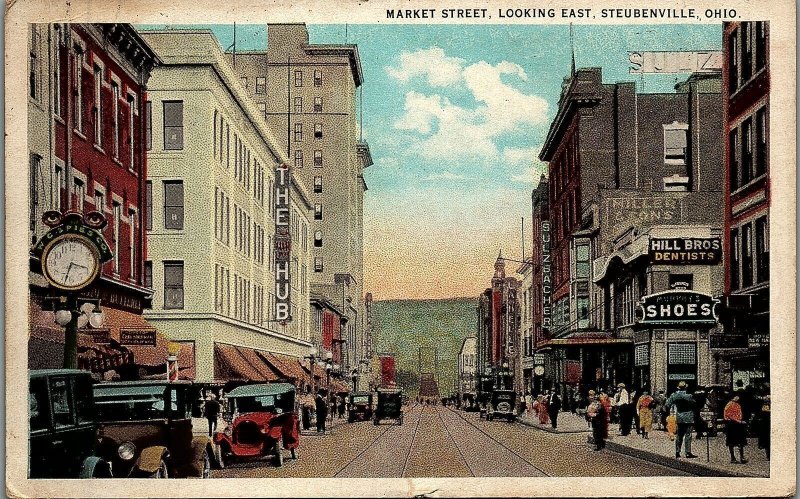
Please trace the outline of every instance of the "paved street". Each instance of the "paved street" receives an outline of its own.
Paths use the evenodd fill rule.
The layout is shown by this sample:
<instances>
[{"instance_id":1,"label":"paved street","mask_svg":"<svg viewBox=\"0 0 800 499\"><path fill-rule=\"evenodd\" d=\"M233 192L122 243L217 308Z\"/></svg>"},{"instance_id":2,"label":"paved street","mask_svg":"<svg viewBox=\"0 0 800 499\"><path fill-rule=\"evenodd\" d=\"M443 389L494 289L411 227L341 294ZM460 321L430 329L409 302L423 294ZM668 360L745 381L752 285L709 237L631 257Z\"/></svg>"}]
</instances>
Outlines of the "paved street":
<instances>
[{"instance_id":1,"label":"paved street","mask_svg":"<svg viewBox=\"0 0 800 499\"><path fill-rule=\"evenodd\" d=\"M370 422L338 425L331 434L320 436L302 436L298 461L287 460L282 468L275 468L267 461L239 463L212 473L213 478L246 477L427 477L498 476L635 476L682 475L679 471L635 458L607 451L594 452L586 442L586 434L553 434L519 424L479 420L477 413L467 413L440 406L417 406L407 409L403 425L383 424L377 427Z\"/></svg>"}]
</instances>

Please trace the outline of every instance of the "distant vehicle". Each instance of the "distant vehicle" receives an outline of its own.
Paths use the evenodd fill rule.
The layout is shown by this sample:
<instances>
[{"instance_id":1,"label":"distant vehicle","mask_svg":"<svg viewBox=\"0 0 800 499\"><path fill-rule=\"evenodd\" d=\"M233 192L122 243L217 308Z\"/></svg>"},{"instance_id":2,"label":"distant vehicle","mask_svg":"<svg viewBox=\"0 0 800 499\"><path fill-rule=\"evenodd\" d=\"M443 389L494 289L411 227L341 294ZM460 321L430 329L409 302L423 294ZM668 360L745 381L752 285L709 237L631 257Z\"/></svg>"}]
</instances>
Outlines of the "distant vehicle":
<instances>
[{"instance_id":1,"label":"distant vehicle","mask_svg":"<svg viewBox=\"0 0 800 499\"><path fill-rule=\"evenodd\" d=\"M487 376L483 375L480 379L477 396L477 405L479 409L479 415L481 419L487 416L487 412L491 402L492 393L494 386L494 381L491 376Z\"/></svg>"},{"instance_id":2,"label":"distant vehicle","mask_svg":"<svg viewBox=\"0 0 800 499\"><path fill-rule=\"evenodd\" d=\"M515 405L517 398L516 392L512 390L495 389L491 393L491 397L490 402L487 407L487 419L490 421L496 418L502 418L512 422L516 420Z\"/></svg>"},{"instance_id":3,"label":"distant vehicle","mask_svg":"<svg viewBox=\"0 0 800 499\"><path fill-rule=\"evenodd\" d=\"M112 476L109 463L96 455L97 431L92 389L92 379L89 372L80 370L29 370L29 478L108 478Z\"/></svg>"},{"instance_id":4,"label":"distant vehicle","mask_svg":"<svg viewBox=\"0 0 800 499\"><path fill-rule=\"evenodd\" d=\"M348 417L348 422L365 421L372 419L373 411L373 397L372 393L366 392L358 392L349 394L349 401L350 409Z\"/></svg>"},{"instance_id":5,"label":"distant vehicle","mask_svg":"<svg viewBox=\"0 0 800 499\"><path fill-rule=\"evenodd\" d=\"M214 436L214 442L217 447L217 461L223 466L230 461L241 458L257 458L271 455L275 466L282 466L284 461L283 449L289 450L292 459L297 459L300 433L299 419L295 411L295 387L287 383L241 385L226 394L233 415L231 423L226 426L222 432L217 432Z\"/></svg>"},{"instance_id":6,"label":"distant vehicle","mask_svg":"<svg viewBox=\"0 0 800 499\"><path fill-rule=\"evenodd\" d=\"M209 478L213 457L213 446L209 437L193 435L191 412L194 391L192 383L187 381L145 381L101 383L94 386L94 391L99 423L99 454L111 463L115 477L142 477L159 478L182 477Z\"/></svg>"},{"instance_id":7,"label":"distant vehicle","mask_svg":"<svg viewBox=\"0 0 800 499\"><path fill-rule=\"evenodd\" d=\"M374 412L373 421L375 425L379 425L382 420L387 419L393 419L398 425L402 425L403 419L403 412L402 408L403 398L403 394L401 389L393 389L379 388L377 391L377 405Z\"/></svg>"}]
</instances>

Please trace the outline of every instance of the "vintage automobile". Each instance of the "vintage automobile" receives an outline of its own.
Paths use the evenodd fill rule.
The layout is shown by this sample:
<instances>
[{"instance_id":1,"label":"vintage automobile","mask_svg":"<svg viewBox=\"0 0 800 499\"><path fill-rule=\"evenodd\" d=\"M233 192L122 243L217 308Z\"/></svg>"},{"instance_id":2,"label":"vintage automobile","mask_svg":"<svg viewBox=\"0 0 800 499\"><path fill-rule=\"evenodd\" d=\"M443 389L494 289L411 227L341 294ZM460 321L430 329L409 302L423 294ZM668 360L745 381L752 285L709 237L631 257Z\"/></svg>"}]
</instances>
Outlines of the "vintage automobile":
<instances>
[{"instance_id":1,"label":"vintage automobile","mask_svg":"<svg viewBox=\"0 0 800 499\"><path fill-rule=\"evenodd\" d=\"M517 398L516 393L512 390L496 389L491 392L491 400L487 407L487 419L490 421L496 418L503 418L510 422L516 421L515 405Z\"/></svg>"},{"instance_id":2,"label":"vintage automobile","mask_svg":"<svg viewBox=\"0 0 800 499\"><path fill-rule=\"evenodd\" d=\"M373 409L373 397L372 393L366 392L358 392L349 394L349 404L350 408L348 418L348 422L365 421L372 419Z\"/></svg>"},{"instance_id":3,"label":"vintage automobile","mask_svg":"<svg viewBox=\"0 0 800 499\"><path fill-rule=\"evenodd\" d=\"M158 478L181 477L209 477L214 458L212 440L204 435L193 435L191 411L195 393L191 382L183 381L150 380L143 381L100 383L93 386L99 424L99 454L111 463L114 477L147 477Z\"/></svg>"},{"instance_id":4,"label":"vintage automobile","mask_svg":"<svg viewBox=\"0 0 800 499\"><path fill-rule=\"evenodd\" d=\"M218 463L222 466L236 459L257 458L272 455L275 466L282 466L284 461L283 449L289 450L292 459L297 459L300 433L299 419L295 409L295 387L288 383L274 383L270 384L255 384L239 386L226 394L232 415L231 422L223 430L214 435Z\"/></svg>"},{"instance_id":5,"label":"vintage automobile","mask_svg":"<svg viewBox=\"0 0 800 499\"><path fill-rule=\"evenodd\" d=\"M29 372L29 478L111 478L111 469L108 462L95 455L95 446L97 442L97 426L95 418L91 376L89 372L80 370L55 369L51 370L34 370Z\"/></svg>"},{"instance_id":6,"label":"vintage automobile","mask_svg":"<svg viewBox=\"0 0 800 499\"><path fill-rule=\"evenodd\" d=\"M481 375L479 383L477 397L477 404L480 418L482 419L487 416L488 409L491 403L491 395L494 388L494 381L491 376Z\"/></svg>"},{"instance_id":7,"label":"vintage automobile","mask_svg":"<svg viewBox=\"0 0 800 499\"><path fill-rule=\"evenodd\" d=\"M375 425L379 425L382 420L387 419L393 419L398 425L402 425L403 419L403 412L402 408L403 396L402 390L398 389L379 388L377 391L377 404L373 416L373 421Z\"/></svg>"}]
</instances>

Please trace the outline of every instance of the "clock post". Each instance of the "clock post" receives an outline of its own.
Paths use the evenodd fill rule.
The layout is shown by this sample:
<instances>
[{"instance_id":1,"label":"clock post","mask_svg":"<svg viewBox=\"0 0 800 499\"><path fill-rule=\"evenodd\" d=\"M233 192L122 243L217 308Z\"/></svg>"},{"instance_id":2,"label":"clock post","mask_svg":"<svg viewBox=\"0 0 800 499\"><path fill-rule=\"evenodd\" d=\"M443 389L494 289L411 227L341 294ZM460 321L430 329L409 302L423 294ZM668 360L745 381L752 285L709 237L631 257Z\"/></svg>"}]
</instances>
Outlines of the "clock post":
<instances>
[{"instance_id":1,"label":"clock post","mask_svg":"<svg viewBox=\"0 0 800 499\"><path fill-rule=\"evenodd\" d=\"M100 231L108 224L105 218L100 212L93 211L83 215L73 212L63 214L57 211L48 211L43 214L42 221L51 228L31 249L32 254L39 258L42 274L48 282L55 295L44 300L53 307L56 323L65 328L63 368L77 369L78 329L87 323L94 327L102 327L103 317L99 299L82 297L81 293L90 288L100 275L102 264L110 260L113 256L108 245ZM86 304L94 305L94 309L90 312L84 309Z\"/></svg>"}]
</instances>

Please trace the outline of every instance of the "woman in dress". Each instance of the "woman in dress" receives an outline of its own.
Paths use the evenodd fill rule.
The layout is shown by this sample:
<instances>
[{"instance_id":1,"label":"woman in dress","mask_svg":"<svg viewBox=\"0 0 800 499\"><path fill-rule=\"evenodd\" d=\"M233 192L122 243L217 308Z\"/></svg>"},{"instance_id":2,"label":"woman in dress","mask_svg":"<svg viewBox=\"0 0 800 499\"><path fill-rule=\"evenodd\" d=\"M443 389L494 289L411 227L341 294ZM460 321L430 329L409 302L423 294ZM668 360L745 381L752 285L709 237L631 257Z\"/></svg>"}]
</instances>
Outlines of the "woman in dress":
<instances>
[{"instance_id":1,"label":"woman in dress","mask_svg":"<svg viewBox=\"0 0 800 499\"><path fill-rule=\"evenodd\" d=\"M735 395L729 403L725 406L723 416L726 426L726 444L729 449L731 459L731 463L739 463L744 464L748 462L744 457L744 448L747 444L747 423L743 419L742 407L739 401L739 396ZM734 447L738 447L740 460L737 462L734 452Z\"/></svg>"},{"instance_id":2,"label":"woman in dress","mask_svg":"<svg viewBox=\"0 0 800 499\"><path fill-rule=\"evenodd\" d=\"M549 395L546 391L544 395L540 396L539 415L539 423L543 425L549 424L549 405L548 403Z\"/></svg>"},{"instance_id":3,"label":"woman in dress","mask_svg":"<svg viewBox=\"0 0 800 499\"><path fill-rule=\"evenodd\" d=\"M605 441L608 436L608 412L605 404L596 398L594 390L590 390L588 393L589 404L587 408L586 416L590 423L592 430L592 435L595 446L595 451L599 451L605 447Z\"/></svg>"},{"instance_id":4,"label":"woman in dress","mask_svg":"<svg viewBox=\"0 0 800 499\"><path fill-rule=\"evenodd\" d=\"M652 430L653 424L653 412L652 408L655 400L649 395L649 391L644 389L636 404L636 413L637 411L642 437L645 439L649 439L649 434Z\"/></svg>"}]
</instances>

